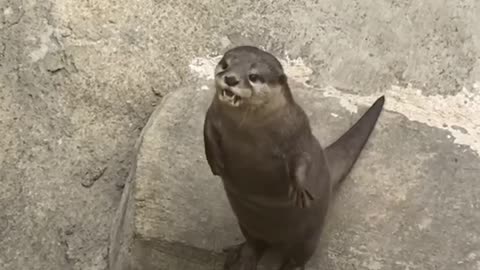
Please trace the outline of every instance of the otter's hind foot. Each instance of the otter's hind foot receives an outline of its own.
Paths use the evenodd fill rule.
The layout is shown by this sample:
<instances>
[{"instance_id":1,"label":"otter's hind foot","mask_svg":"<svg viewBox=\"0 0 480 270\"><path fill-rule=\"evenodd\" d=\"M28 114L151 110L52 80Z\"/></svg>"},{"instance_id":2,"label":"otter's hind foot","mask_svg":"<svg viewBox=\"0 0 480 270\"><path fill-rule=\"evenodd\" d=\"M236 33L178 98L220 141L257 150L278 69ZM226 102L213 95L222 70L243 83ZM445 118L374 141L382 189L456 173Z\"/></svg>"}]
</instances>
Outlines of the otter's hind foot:
<instances>
[{"instance_id":1,"label":"otter's hind foot","mask_svg":"<svg viewBox=\"0 0 480 270\"><path fill-rule=\"evenodd\" d=\"M246 242L242 243L242 244L224 249L227 254L226 260L224 264L224 270L257 270L258 256L253 248Z\"/></svg>"}]
</instances>

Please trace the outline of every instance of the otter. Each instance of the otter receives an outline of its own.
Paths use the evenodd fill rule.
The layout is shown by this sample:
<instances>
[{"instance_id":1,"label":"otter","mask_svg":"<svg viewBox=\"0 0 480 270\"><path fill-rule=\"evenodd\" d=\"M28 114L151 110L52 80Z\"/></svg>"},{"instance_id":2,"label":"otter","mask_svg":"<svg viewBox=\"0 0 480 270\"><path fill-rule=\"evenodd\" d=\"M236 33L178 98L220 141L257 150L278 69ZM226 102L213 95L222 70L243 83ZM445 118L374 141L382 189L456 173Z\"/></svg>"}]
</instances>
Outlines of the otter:
<instances>
[{"instance_id":1,"label":"otter","mask_svg":"<svg viewBox=\"0 0 480 270\"><path fill-rule=\"evenodd\" d=\"M255 270L259 261L267 248L274 248L280 251L282 258L280 270L304 269L306 264L314 253L324 225L326 216L333 193L352 168L370 135L383 108L384 96L379 97L362 117L343 135L333 143L324 149L312 133L308 117L304 111L296 101L289 86L287 77L281 64L271 53L252 46L238 46L227 51L217 65L214 72L215 93L206 114L203 129L205 153L208 164L213 174L220 177L229 202L245 240L241 245L226 249L228 253L224 266L224 270Z\"/></svg>"}]
</instances>

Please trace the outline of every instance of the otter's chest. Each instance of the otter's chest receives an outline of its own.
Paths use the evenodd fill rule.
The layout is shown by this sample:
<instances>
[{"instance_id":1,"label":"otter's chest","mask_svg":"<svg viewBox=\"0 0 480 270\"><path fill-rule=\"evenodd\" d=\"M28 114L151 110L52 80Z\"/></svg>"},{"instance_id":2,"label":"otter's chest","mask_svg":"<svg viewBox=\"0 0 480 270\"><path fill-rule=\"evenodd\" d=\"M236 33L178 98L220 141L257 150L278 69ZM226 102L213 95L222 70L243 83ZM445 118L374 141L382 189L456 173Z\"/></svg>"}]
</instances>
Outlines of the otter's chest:
<instances>
[{"instance_id":1,"label":"otter's chest","mask_svg":"<svg viewBox=\"0 0 480 270\"><path fill-rule=\"evenodd\" d=\"M240 191L244 191L250 193L268 193L280 195L285 193L288 187L286 160L286 154L282 147L282 143L273 136L266 132L258 131L251 133L243 133L239 132L235 134L228 133L222 136L221 146L224 157L224 166L231 185Z\"/></svg>"}]
</instances>

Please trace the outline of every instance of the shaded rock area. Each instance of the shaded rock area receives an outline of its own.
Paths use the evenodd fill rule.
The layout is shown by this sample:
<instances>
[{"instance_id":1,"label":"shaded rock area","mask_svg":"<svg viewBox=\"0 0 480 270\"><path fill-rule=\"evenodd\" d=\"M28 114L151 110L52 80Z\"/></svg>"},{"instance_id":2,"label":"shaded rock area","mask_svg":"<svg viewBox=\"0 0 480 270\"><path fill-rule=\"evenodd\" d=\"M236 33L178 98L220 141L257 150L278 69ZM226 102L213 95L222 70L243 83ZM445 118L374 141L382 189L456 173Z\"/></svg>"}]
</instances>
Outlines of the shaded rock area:
<instances>
[{"instance_id":1,"label":"shaded rock area","mask_svg":"<svg viewBox=\"0 0 480 270\"><path fill-rule=\"evenodd\" d=\"M472 90L473 83L480 81L480 6L477 0L410 1L406 0L365 1L311 0L248 1L132 0L116 1L110 0L0 0L0 270L104 270L108 268L108 248L110 228L121 198L124 184L137 153L134 145L151 114L167 94L181 87L196 89L203 83L189 68L193 58L218 55L231 46L243 44L262 46L280 57L294 59L300 56L313 71L309 80L315 91L332 85L341 92L363 96L380 92L394 84L416 86L425 95L437 94L447 96L457 93L464 87ZM479 239L475 231L465 224L478 216L465 211L479 202L468 193L477 190L478 184L469 182L478 170L477 160L468 148L458 148L445 132L392 114L397 124L394 128L397 140L385 139L383 149L401 149L400 155L413 154L420 143L425 143L433 153L415 173L408 167L409 181L425 183L422 177L431 177L427 170L435 170L437 174L431 182L439 186L433 197L427 197L430 186L412 188L422 201L426 199L432 212L445 203L456 202L455 211L434 213L458 218L446 220L443 235L432 234L421 243L427 251L436 244L438 251L424 260L436 260L435 256L451 259L452 269L474 269L480 255L477 248L469 248ZM391 253L413 252L411 246L399 246L400 251L382 250L383 242L372 233L373 242L378 249L349 250L348 260L359 268L389 269L376 262ZM374 182L375 198L391 193L395 185L379 186ZM345 116L339 101L332 97L330 110ZM393 207L390 211L400 216L419 209ZM460 232L452 247L444 242L454 232ZM379 207L377 219L391 217ZM396 164L395 159L383 158L380 163L389 162L389 168ZM353 215L344 221L356 223L362 219ZM412 222L401 218L403 228L414 226ZM406 188L398 168L396 181ZM393 269L413 269L414 262ZM345 129L350 123L339 117L340 126ZM353 236L339 231L338 239ZM358 171L357 175L371 176L371 172ZM416 161L403 156L399 162ZM465 235L469 237L461 246L459 240ZM452 156L457 157L457 163L449 163ZM377 174L391 173L378 168ZM361 207L353 202L345 207ZM344 191L363 187L354 185ZM406 143L404 137L417 143ZM327 256L335 257L339 250ZM440 226L432 220L431 226ZM468 127L457 125L460 130Z\"/></svg>"},{"instance_id":2,"label":"shaded rock area","mask_svg":"<svg viewBox=\"0 0 480 270\"><path fill-rule=\"evenodd\" d=\"M480 221L478 195L480 191L476 174L480 168L479 158L443 139L445 135L435 130L408 123L402 116L386 111L382 115L361 157L335 201L321 245L307 269L474 269L478 264L477 255L479 246L480 229L477 225ZM204 115L212 97L212 92L198 88L186 88L168 94L151 117L140 138L138 146L138 156L125 190L114 228L110 250L110 264L115 270L138 269L220 269L223 262L222 248L238 243L242 240L219 179L212 175L204 156L202 133ZM312 90L296 85L294 94L310 116L315 134L323 145L327 145L349 128L367 108L362 108L358 115L351 115L339 109L332 98L322 96L322 89ZM267 269L274 261L266 258L261 269Z\"/></svg>"}]
</instances>

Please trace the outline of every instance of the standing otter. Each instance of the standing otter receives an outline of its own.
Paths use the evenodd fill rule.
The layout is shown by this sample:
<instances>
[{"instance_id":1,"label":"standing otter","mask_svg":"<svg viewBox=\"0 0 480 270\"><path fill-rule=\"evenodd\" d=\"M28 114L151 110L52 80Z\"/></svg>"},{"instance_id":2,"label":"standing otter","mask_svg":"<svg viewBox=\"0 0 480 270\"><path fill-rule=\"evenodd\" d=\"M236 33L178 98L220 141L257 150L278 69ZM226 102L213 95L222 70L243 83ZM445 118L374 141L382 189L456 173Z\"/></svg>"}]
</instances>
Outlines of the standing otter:
<instances>
[{"instance_id":1,"label":"standing otter","mask_svg":"<svg viewBox=\"0 0 480 270\"><path fill-rule=\"evenodd\" d=\"M246 241L236 247L229 250L224 266L224 270L256 270L258 262L267 248L277 248L284 258L280 270L303 269L315 251L324 223L332 193L335 188L348 173L355 162L375 125L384 103L384 96L380 97L352 128L331 145L324 150L312 133L309 120L303 109L296 103L289 87L286 76L280 63L273 55L255 47L247 46L240 46L227 51L215 69L215 80L216 92L206 115L204 126L204 141L207 160L213 174L221 177L226 194Z\"/></svg>"}]
</instances>

